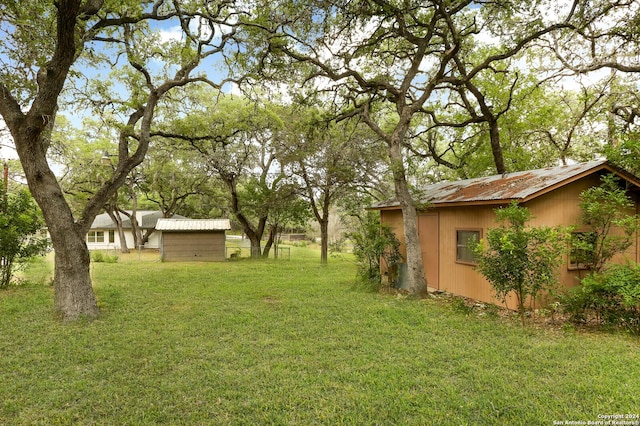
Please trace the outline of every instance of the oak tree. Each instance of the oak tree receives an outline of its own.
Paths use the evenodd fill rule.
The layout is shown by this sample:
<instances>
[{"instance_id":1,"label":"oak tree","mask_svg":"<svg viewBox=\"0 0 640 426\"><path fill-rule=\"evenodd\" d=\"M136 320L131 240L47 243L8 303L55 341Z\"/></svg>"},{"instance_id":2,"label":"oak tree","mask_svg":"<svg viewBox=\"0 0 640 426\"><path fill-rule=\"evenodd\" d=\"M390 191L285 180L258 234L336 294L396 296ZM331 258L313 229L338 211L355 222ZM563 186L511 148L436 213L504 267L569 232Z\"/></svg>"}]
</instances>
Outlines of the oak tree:
<instances>
[{"instance_id":1,"label":"oak tree","mask_svg":"<svg viewBox=\"0 0 640 426\"><path fill-rule=\"evenodd\" d=\"M470 109L482 115L471 119L489 122L496 167L500 171L505 170L495 126L497 118L473 81L479 73L492 69L494 64L514 55L540 36L568 25L575 8L570 7L553 20L543 19L546 7L555 7L554 2L475 2L468 0L448 2L436 0L399 2L379 0L344 1L282 0L261 4L251 25L258 30L250 34L254 38L264 37L266 47L264 55L257 51L248 52L257 57L254 62L263 67L265 78L273 78L279 69L290 79L297 77L307 86L328 94L327 98L342 108L345 116L359 116L385 142L397 199L403 212L404 234L407 248L408 286L413 294L424 294L427 289L417 226L417 213L407 176L405 147L410 141L410 131L421 115L428 114L427 102L437 97L447 97L440 90L455 89L469 101L472 95L476 104ZM484 32L498 36L501 44L484 55L475 57L473 64L466 61L479 35Z\"/></svg>"},{"instance_id":2,"label":"oak tree","mask_svg":"<svg viewBox=\"0 0 640 426\"><path fill-rule=\"evenodd\" d=\"M66 321L80 317L95 318L99 312L89 274L89 254L84 238L94 218L108 199L112 197L131 171L142 162L147 151L156 107L172 88L207 79L192 73L203 59L220 53L233 38L235 20L231 1L135 1L107 2L100 0L61 0L54 2L31 0L6 3L0 6L0 28L3 40L0 49L0 113L10 131L32 194L43 212L55 252L54 299L55 308ZM121 118L117 146L117 160L112 174L87 202L81 213L74 215L47 160L51 133L59 107L69 94L92 74L86 67L99 64L126 69L131 77L130 81L119 81L117 89L128 92L127 100L117 112ZM151 22L172 21L182 30L181 41L162 44L157 34L151 31ZM107 107L113 105L113 98L96 89L88 96L96 103ZM164 62L165 68L158 71L158 61Z\"/></svg>"}]
</instances>

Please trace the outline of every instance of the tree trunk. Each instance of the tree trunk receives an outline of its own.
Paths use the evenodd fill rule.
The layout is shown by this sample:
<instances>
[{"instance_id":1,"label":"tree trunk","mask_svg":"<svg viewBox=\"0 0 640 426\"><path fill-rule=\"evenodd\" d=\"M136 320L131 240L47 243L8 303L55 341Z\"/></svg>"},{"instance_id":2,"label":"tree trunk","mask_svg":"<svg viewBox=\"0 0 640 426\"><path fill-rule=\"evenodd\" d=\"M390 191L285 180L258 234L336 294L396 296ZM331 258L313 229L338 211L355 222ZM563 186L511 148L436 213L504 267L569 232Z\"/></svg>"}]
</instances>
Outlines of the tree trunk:
<instances>
[{"instance_id":1,"label":"tree trunk","mask_svg":"<svg viewBox=\"0 0 640 426\"><path fill-rule=\"evenodd\" d=\"M266 225L267 217L260 217L257 227L253 227L249 220L242 212L239 205L239 198L237 192L235 177L231 177L221 176L229 188L231 197L231 209L241 225L244 233L250 241L251 251L251 258L259 258L261 255L261 248L260 244L264 231Z\"/></svg>"},{"instance_id":2,"label":"tree trunk","mask_svg":"<svg viewBox=\"0 0 640 426\"><path fill-rule=\"evenodd\" d=\"M90 255L83 236L76 232L64 232L64 236L53 237L58 231L51 234L55 252L55 262L54 285L55 289L54 306L64 320L72 321L82 317L95 320L99 313L91 282L90 271Z\"/></svg>"},{"instance_id":3,"label":"tree trunk","mask_svg":"<svg viewBox=\"0 0 640 426\"><path fill-rule=\"evenodd\" d=\"M76 223L59 185L47 162L44 152L28 142L40 137L35 135L29 135L28 129L25 135L19 135L23 140L16 138L16 146L32 195L42 210L51 238L55 253L54 287L55 291L54 304L56 310L65 321L72 321L82 317L95 320L99 313L91 282L90 271L90 256L85 240L87 230Z\"/></svg>"},{"instance_id":4,"label":"tree trunk","mask_svg":"<svg viewBox=\"0 0 640 426\"><path fill-rule=\"evenodd\" d=\"M262 253L261 246L261 241L255 237L255 234L251 236L247 235L250 241L250 245L251 257L254 258L260 258Z\"/></svg>"},{"instance_id":5,"label":"tree trunk","mask_svg":"<svg viewBox=\"0 0 640 426\"><path fill-rule=\"evenodd\" d=\"M321 238L321 264L328 264L328 222L329 224L328 216L328 212L326 212L324 217L319 222Z\"/></svg>"},{"instance_id":6,"label":"tree trunk","mask_svg":"<svg viewBox=\"0 0 640 426\"><path fill-rule=\"evenodd\" d=\"M275 239L276 227L274 226L272 227L271 227L269 231L269 235L264 248L262 252L262 257L264 258L268 258L272 247L274 243Z\"/></svg>"},{"instance_id":7,"label":"tree trunk","mask_svg":"<svg viewBox=\"0 0 640 426\"><path fill-rule=\"evenodd\" d=\"M502 149L500 141L500 137L499 126L496 119L492 117L487 120L489 127L489 131L491 148L495 166L498 174L504 174L508 172L506 168Z\"/></svg>"},{"instance_id":8,"label":"tree trunk","mask_svg":"<svg viewBox=\"0 0 640 426\"><path fill-rule=\"evenodd\" d=\"M126 238L123 227L122 223L122 219L119 212L117 208L112 208L114 209L108 208L107 213L115 224L118 232L120 243L120 249L121 253L130 253L127 245Z\"/></svg>"},{"instance_id":9,"label":"tree trunk","mask_svg":"<svg viewBox=\"0 0 640 426\"><path fill-rule=\"evenodd\" d=\"M403 215L403 222L406 252L407 275L406 279L410 293L415 296L421 296L427 294L427 283L423 263L422 251L419 240L417 224L417 213L409 187L406 178L401 144L399 142L389 143L389 155L393 177L396 196L400 204Z\"/></svg>"}]
</instances>

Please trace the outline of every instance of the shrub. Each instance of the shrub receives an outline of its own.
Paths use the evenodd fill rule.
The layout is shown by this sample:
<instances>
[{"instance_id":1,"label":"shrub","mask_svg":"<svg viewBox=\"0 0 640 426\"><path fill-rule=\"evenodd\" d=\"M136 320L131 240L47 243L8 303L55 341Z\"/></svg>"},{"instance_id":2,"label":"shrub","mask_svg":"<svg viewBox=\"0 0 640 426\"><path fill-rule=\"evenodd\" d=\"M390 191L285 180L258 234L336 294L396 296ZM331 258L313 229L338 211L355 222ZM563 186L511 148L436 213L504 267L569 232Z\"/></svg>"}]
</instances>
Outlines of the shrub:
<instances>
[{"instance_id":1,"label":"shrub","mask_svg":"<svg viewBox=\"0 0 640 426\"><path fill-rule=\"evenodd\" d=\"M391 229L391 228L380 223L379 216L376 212L368 212L359 222L360 225L358 230L351 232L346 235L352 242L353 246L353 253L356 259L359 277L368 282L375 283L378 287L381 283L381 266L383 265L392 270L402 259L399 250L400 243Z\"/></svg>"},{"instance_id":2,"label":"shrub","mask_svg":"<svg viewBox=\"0 0 640 426\"><path fill-rule=\"evenodd\" d=\"M583 279L581 285L572 289L568 294L562 297L563 304L572 321L577 322L586 322L593 321L599 325L626 329L634 334L640 334L640 265L613 265L601 272L594 272Z\"/></svg>"},{"instance_id":3,"label":"shrub","mask_svg":"<svg viewBox=\"0 0 640 426\"><path fill-rule=\"evenodd\" d=\"M342 253L344 250L345 244L345 240L343 239L338 239L329 243L328 247L330 252L333 253Z\"/></svg>"},{"instance_id":4,"label":"shrub","mask_svg":"<svg viewBox=\"0 0 640 426\"><path fill-rule=\"evenodd\" d=\"M117 263L118 259L118 256L114 254L115 255L110 255L101 251L96 250L91 252L91 259L93 262L100 263Z\"/></svg>"},{"instance_id":5,"label":"shrub","mask_svg":"<svg viewBox=\"0 0 640 426\"><path fill-rule=\"evenodd\" d=\"M632 245L638 228L638 217L631 213L633 202L626 192L619 184L619 180L612 175L604 175L601 186L588 189L581 194L582 223L589 231L576 234L572 240L572 251L577 263L589 268L589 274L581 280L581 285L573 289L561 298L565 312L569 314L573 322L594 322L600 326L625 328L636 334L640 334L640 265L609 265L610 260L617 254L622 253Z\"/></svg>"},{"instance_id":6,"label":"shrub","mask_svg":"<svg viewBox=\"0 0 640 426\"><path fill-rule=\"evenodd\" d=\"M0 288L7 288L11 283L15 272L23 267L30 258L48 253L50 246L48 239L37 234L45 224L41 213L31 195L24 189L11 194L2 194L2 199L0 211Z\"/></svg>"},{"instance_id":7,"label":"shrub","mask_svg":"<svg viewBox=\"0 0 640 426\"><path fill-rule=\"evenodd\" d=\"M602 185L590 188L580 194L580 205L582 216L582 226L589 228L589 231L575 234L571 242L576 263L584 265L594 272L600 272L615 255L623 252L633 244L635 233L638 229L638 219L636 215L629 214L634 205L624 188L620 187L618 178L613 175L604 175L601 179ZM614 229L618 229L618 233L610 232Z\"/></svg>"},{"instance_id":8,"label":"shrub","mask_svg":"<svg viewBox=\"0 0 640 426\"><path fill-rule=\"evenodd\" d=\"M549 291L557 282L557 271L566 247L567 232L564 228L538 227L530 227L525 224L533 217L527 208L518 206L515 202L507 207L494 210L497 216L497 221L503 223L499 227L488 230L485 241L471 243L477 262L477 268L487 279L498 297L505 300L508 294L513 292L516 297L520 316L523 326L525 319L525 303L528 297L536 298L541 291Z\"/></svg>"}]
</instances>

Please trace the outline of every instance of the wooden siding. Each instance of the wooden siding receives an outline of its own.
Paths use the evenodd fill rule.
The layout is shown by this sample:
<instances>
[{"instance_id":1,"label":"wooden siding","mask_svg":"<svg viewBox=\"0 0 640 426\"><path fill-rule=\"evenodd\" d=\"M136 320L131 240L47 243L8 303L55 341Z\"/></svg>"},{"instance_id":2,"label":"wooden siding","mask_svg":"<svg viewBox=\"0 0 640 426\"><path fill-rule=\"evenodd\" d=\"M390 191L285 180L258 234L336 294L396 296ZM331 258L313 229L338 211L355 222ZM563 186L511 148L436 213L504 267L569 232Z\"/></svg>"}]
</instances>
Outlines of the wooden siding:
<instances>
[{"instance_id":1,"label":"wooden siding","mask_svg":"<svg viewBox=\"0 0 640 426\"><path fill-rule=\"evenodd\" d=\"M439 290L440 272L440 252L439 248L440 244L439 227L439 212L432 213L421 213L418 217L418 230L420 243L422 250L423 263L428 287L431 290Z\"/></svg>"},{"instance_id":2,"label":"wooden siding","mask_svg":"<svg viewBox=\"0 0 640 426\"><path fill-rule=\"evenodd\" d=\"M476 229L481 231L481 239L486 235L487 229L495 224L495 215L492 206L469 206L438 209L440 214L440 228L439 232L440 248L440 272L439 289L450 293L488 302L496 303L489 284L473 265L456 262L456 256L457 250L456 231L467 229Z\"/></svg>"},{"instance_id":3,"label":"wooden siding","mask_svg":"<svg viewBox=\"0 0 640 426\"><path fill-rule=\"evenodd\" d=\"M402 210L398 209L396 210L391 210L381 211L381 224L389 226L393 231L398 239L400 243L400 252L404 259L406 256L406 249L404 231Z\"/></svg>"},{"instance_id":4,"label":"wooden siding","mask_svg":"<svg viewBox=\"0 0 640 426\"><path fill-rule=\"evenodd\" d=\"M163 261L225 261L225 231L202 231L200 232L163 232L162 237L162 245L161 256Z\"/></svg>"}]
</instances>

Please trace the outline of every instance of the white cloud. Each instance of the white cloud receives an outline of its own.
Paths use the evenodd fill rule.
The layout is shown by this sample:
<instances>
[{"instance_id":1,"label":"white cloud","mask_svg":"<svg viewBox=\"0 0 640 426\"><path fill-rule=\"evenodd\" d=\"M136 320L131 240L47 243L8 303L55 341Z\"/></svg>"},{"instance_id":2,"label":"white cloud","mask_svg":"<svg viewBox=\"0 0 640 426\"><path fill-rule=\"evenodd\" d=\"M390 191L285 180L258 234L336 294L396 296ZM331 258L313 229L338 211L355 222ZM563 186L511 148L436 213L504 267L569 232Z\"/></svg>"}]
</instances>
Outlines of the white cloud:
<instances>
[{"instance_id":1,"label":"white cloud","mask_svg":"<svg viewBox=\"0 0 640 426\"><path fill-rule=\"evenodd\" d=\"M182 28L178 25L164 29L161 29L159 32L161 42L164 43L174 41L181 41L183 38L183 33Z\"/></svg>"}]
</instances>

